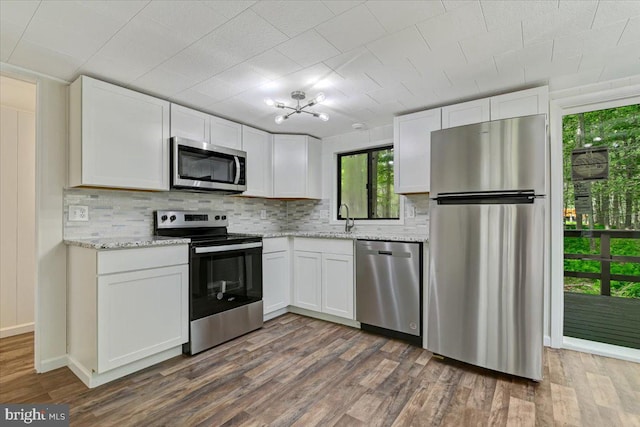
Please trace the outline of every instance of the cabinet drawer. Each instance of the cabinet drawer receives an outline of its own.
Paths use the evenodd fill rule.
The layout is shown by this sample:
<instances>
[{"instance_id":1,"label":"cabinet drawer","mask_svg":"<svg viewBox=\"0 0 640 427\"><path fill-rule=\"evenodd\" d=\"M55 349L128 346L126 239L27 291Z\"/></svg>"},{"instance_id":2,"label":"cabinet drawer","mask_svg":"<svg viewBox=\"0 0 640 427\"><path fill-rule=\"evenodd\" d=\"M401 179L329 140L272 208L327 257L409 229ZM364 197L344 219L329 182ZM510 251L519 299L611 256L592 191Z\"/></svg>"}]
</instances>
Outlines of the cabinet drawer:
<instances>
[{"instance_id":1,"label":"cabinet drawer","mask_svg":"<svg viewBox=\"0 0 640 427\"><path fill-rule=\"evenodd\" d=\"M97 255L97 275L162 267L188 263L188 245L172 245L170 246L164 246L124 249L103 251L99 251Z\"/></svg>"},{"instance_id":2,"label":"cabinet drawer","mask_svg":"<svg viewBox=\"0 0 640 427\"><path fill-rule=\"evenodd\" d=\"M287 251L289 248L289 237L277 237L275 238L269 238L263 239L263 253L269 253L283 251Z\"/></svg>"},{"instance_id":3,"label":"cabinet drawer","mask_svg":"<svg viewBox=\"0 0 640 427\"><path fill-rule=\"evenodd\" d=\"M335 239L313 238L294 238L294 250L299 251L317 252L326 253L338 254L353 255L353 240L349 239Z\"/></svg>"}]
</instances>

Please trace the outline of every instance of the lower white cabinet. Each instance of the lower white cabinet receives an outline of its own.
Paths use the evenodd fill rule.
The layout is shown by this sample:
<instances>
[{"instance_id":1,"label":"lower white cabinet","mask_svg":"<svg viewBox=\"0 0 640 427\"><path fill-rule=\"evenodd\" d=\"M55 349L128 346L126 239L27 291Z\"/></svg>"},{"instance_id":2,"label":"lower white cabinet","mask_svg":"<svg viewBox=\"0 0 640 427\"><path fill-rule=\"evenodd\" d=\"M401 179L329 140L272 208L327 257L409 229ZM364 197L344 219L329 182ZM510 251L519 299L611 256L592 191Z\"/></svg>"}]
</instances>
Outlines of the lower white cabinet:
<instances>
[{"instance_id":1,"label":"lower white cabinet","mask_svg":"<svg viewBox=\"0 0 640 427\"><path fill-rule=\"evenodd\" d=\"M269 238L263 240L263 309L265 315L287 307L290 303L290 262L289 239L285 237Z\"/></svg>"},{"instance_id":2,"label":"lower white cabinet","mask_svg":"<svg viewBox=\"0 0 640 427\"><path fill-rule=\"evenodd\" d=\"M181 345L188 341L188 282L188 245L177 245L130 249L98 250L72 246L68 247L68 351L71 368L88 386L92 387L180 353ZM161 354L165 355L159 360L153 358Z\"/></svg>"},{"instance_id":3,"label":"lower white cabinet","mask_svg":"<svg viewBox=\"0 0 640 427\"><path fill-rule=\"evenodd\" d=\"M323 313L354 320L354 282L353 241L345 239L294 238L293 269L294 273L292 306Z\"/></svg>"}]
</instances>

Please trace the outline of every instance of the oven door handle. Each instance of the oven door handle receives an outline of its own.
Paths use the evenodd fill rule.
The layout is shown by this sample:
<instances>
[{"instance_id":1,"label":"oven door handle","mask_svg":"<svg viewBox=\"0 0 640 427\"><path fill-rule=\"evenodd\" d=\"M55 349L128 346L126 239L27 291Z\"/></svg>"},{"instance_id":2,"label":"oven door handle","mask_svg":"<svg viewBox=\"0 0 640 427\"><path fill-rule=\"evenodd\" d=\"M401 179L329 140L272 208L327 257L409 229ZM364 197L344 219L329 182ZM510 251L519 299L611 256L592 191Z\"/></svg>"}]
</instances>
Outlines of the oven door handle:
<instances>
[{"instance_id":1,"label":"oven door handle","mask_svg":"<svg viewBox=\"0 0 640 427\"><path fill-rule=\"evenodd\" d=\"M247 249L256 248L262 247L262 242L256 242L252 243L249 243L233 245L227 245L204 247L197 247L194 249L196 254L206 253L210 253L225 252L230 251Z\"/></svg>"},{"instance_id":2,"label":"oven door handle","mask_svg":"<svg viewBox=\"0 0 640 427\"><path fill-rule=\"evenodd\" d=\"M236 172L234 180L234 184L239 184L240 176L240 171L241 173L240 166L240 161L238 157L239 156L234 156L234 157Z\"/></svg>"}]
</instances>

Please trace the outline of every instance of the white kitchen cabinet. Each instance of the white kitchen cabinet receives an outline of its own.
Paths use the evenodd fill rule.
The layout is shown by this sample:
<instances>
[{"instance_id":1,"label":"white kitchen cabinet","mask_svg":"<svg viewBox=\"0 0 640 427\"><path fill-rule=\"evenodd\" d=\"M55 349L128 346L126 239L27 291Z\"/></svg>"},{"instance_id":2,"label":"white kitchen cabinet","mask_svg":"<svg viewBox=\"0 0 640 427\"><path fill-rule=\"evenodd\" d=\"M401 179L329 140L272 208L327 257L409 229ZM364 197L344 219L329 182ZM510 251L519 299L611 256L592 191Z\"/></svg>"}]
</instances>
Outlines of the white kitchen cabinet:
<instances>
[{"instance_id":1,"label":"white kitchen cabinet","mask_svg":"<svg viewBox=\"0 0 640 427\"><path fill-rule=\"evenodd\" d=\"M175 104L171 104L171 136L175 136L187 138L229 148L241 150L242 142L242 125L237 123L179 105Z\"/></svg>"},{"instance_id":2,"label":"white kitchen cabinet","mask_svg":"<svg viewBox=\"0 0 640 427\"><path fill-rule=\"evenodd\" d=\"M242 150L247 153L246 174L247 189L243 194L244 196L263 197L271 197L273 194L273 186L272 182L273 172L272 154L273 148L273 135L263 131L246 126L242 126Z\"/></svg>"},{"instance_id":3,"label":"white kitchen cabinet","mask_svg":"<svg viewBox=\"0 0 640 427\"><path fill-rule=\"evenodd\" d=\"M281 135L275 134L273 142L273 197L278 198L299 198L318 199L322 198L321 155L321 143L318 139L304 135Z\"/></svg>"},{"instance_id":4,"label":"white kitchen cabinet","mask_svg":"<svg viewBox=\"0 0 640 427\"><path fill-rule=\"evenodd\" d=\"M211 144L222 146L234 149L240 150L242 145L242 125L238 123L234 122L214 116L210 116L210 140Z\"/></svg>"},{"instance_id":5,"label":"white kitchen cabinet","mask_svg":"<svg viewBox=\"0 0 640 427\"><path fill-rule=\"evenodd\" d=\"M302 308L319 312L322 311L322 283L321 279L322 263L322 254L316 252L296 251L294 253L294 275L293 298L293 305Z\"/></svg>"},{"instance_id":6,"label":"white kitchen cabinet","mask_svg":"<svg viewBox=\"0 0 640 427\"><path fill-rule=\"evenodd\" d=\"M293 267L294 273L292 306L354 320L354 282L353 241L349 239L294 238L294 250Z\"/></svg>"},{"instance_id":7,"label":"white kitchen cabinet","mask_svg":"<svg viewBox=\"0 0 640 427\"><path fill-rule=\"evenodd\" d=\"M73 187L78 186L89 186L152 190L169 190L169 133L170 103L166 101L81 75L70 87L69 172L69 185Z\"/></svg>"},{"instance_id":8,"label":"white kitchen cabinet","mask_svg":"<svg viewBox=\"0 0 640 427\"><path fill-rule=\"evenodd\" d=\"M548 86L543 86L526 90L495 96L491 98L491 120L495 120L532 115L539 114L548 114L549 107L548 90Z\"/></svg>"},{"instance_id":9,"label":"white kitchen cabinet","mask_svg":"<svg viewBox=\"0 0 640 427\"><path fill-rule=\"evenodd\" d=\"M290 260L289 239L286 237L273 238L263 239L263 306L265 315L287 307L290 303L290 296L291 292L290 281Z\"/></svg>"},{"instance_id":10,"label":"white kitchen cabinet","mask_svg":"<svg viewBox=\"0 0 640 427\"><path fill-rule=\"evenodd\" d=\"M113 250L98 250L72 246L68 246L68 350L70 367L90 388L143 368L181 353L181 346L188 341L189 309L188 245L177 245Z\"/></svg>"},{"instance_id":11,"label":"white kitchen cabinet","mask_svg":"<svg viewBox=\"0 0 640 427\"><path fill-rule=\"evenodd\" d=\"M490 102L489 98L480 99L471 101L448 106L442 107L442 129L476 123L479 123L491 120L490 107Z\"/></svg>"},{"instance_id":12,"label":"white kitchen cabinet","mask_svg":"<svg viewBox=\"0 0 640 427\"><path fill-rule=\"evenodd\" d=\"M171 103L170 135L191 139L196 141L209 142L210 136L209 115L205 113Z\"/></svg>"},{"instance_id":13,"label":"white kitchen cabinet","mask_svg":"<svg viewBox=\"0 0 640 427\"><path fill-rule=\"evenodd\" d=\"M431 132L441 128L441 109L434 109L396 117L394 119L394 191L400 194L429 192L430 186L430 162Z\"/></svg>"}]
</instances>

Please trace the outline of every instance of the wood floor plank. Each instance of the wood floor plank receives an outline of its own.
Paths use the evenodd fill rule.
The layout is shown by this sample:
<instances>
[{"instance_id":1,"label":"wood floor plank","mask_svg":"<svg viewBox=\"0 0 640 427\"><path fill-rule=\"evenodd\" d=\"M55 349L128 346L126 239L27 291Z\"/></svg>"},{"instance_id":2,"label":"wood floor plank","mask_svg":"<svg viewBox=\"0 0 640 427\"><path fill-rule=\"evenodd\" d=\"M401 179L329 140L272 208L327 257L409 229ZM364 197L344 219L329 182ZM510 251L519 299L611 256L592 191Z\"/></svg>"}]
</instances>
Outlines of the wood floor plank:
<instances>
[{"instance_id":1,"label":"wood floor plank","mask_svg":"<svg viewBox=\"0 0 640 427\"><path fill-rule=\"evenodd\" d=\"M72 426L271 426L318 426L347 425L372 427L385 426L553 426L640 426L640 364L564 350L545 349L543 380L537 383L433 356L431 352L402 342L355 329L293 314L287 314L265 323L264 328L194 356L180 356L94 389L87 389L66 367L40 375L33 370L33 334L0 339L0 401L12 403L69 403Z\"/></svg>"}]
</instances>

